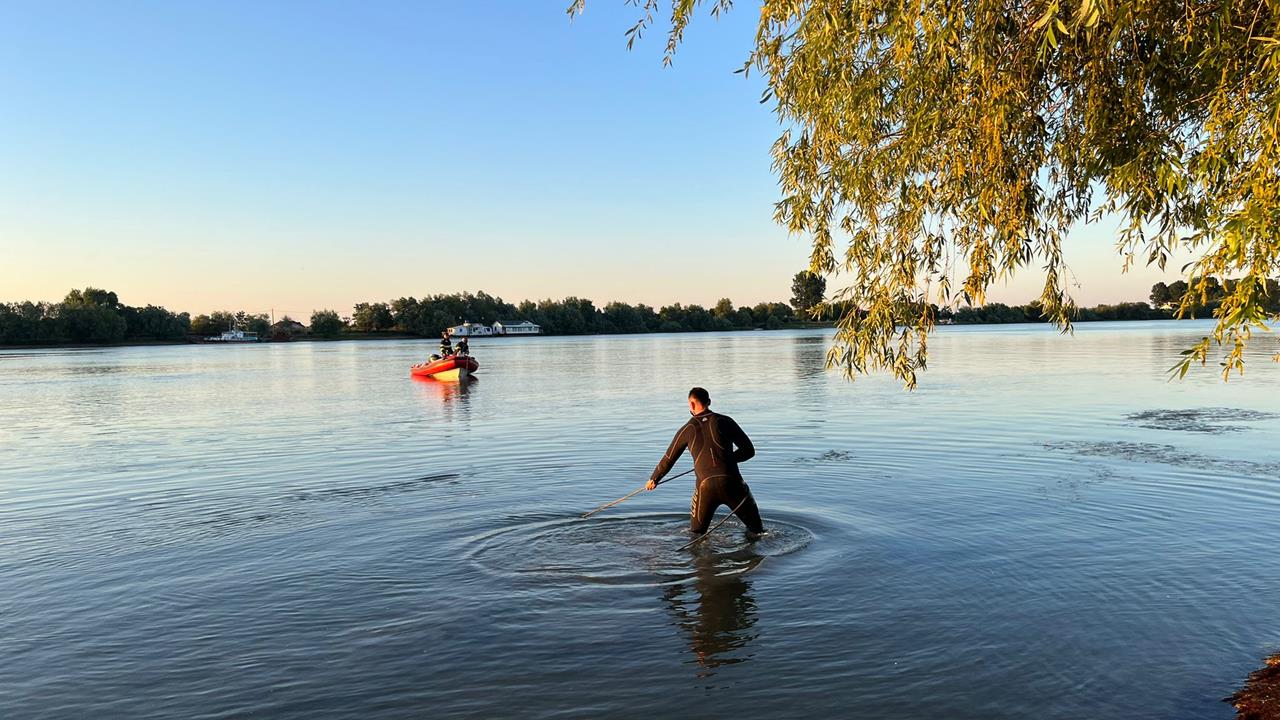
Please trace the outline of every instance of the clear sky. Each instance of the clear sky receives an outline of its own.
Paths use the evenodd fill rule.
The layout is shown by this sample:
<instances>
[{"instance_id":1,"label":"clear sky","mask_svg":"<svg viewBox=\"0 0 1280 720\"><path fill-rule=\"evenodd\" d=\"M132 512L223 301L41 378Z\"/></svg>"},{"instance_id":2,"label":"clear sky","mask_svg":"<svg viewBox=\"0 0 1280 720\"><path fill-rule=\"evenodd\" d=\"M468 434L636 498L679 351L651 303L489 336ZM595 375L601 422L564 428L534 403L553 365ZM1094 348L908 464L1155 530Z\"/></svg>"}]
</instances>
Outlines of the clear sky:
<instances>
[{"instance_id":1,"label":"clear sky","mask_svg":"<svg viewBox=\"0 0 1280 720\"><path fill-rule=\"evenodd\" d=\"M91 285L117 291L123 302L199 312L228 308L302 315L325 306L349 313L352 303L480 288L509 300L577 295L598 301L713 303L725 295L740 304L789 299L790 276L807 265L807 239L790 236L770 220L777 190L767 149L779 130L756 81L735 76L753 40L755 12L747 1L719 21L700 16L671 68L662 67L663 31L654 31L628 53L622 33L637 16L622 0L589 0L586 14L570 22L564 12L569 0L316 2L0 0L0 300L60 299L69 288ZM1122 277L1109 225L1076 231L1066 256L1081 284L1074 294L1084 304L1144 298L1160 274L1144 270ZM1034 270L991 298L1022 303L1039 294Z\"/></svg>"}]
</instances>

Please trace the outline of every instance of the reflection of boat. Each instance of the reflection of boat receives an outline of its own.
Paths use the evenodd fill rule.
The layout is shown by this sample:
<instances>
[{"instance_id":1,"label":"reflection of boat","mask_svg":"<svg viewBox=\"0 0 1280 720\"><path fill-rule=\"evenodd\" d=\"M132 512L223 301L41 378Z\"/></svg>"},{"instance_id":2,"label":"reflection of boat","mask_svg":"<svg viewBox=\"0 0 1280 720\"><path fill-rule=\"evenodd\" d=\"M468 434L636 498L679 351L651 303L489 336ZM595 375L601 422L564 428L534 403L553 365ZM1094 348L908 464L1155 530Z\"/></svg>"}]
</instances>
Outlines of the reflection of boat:
<instances>
[{"instance_id":1,"label":"reflection of boat","mask_svg":"<svg viewBox=\"0 0 1280 720\"><path fill-rule=\"evenodd\" d=\"M440 402L447 406L456 404L464 406L468 403L468 396L474 386L479 382L477 376L469 375L465 380L449 381L441 381L431 377L412 375L411 380L423 389L423 398Z\"/></svg>"},{"instance_id":2,"label":"reflection of boat","mask_svg":"<svg viewBox=\"0 0 1280 720\"><path fill-rule=\"evenodd\" d=\"M411 375L421 377L429 377L439 380L464 380L479 369L479 363L469 355L452 355L440 359L412 366Z\"/></svg>"}]
</instances>

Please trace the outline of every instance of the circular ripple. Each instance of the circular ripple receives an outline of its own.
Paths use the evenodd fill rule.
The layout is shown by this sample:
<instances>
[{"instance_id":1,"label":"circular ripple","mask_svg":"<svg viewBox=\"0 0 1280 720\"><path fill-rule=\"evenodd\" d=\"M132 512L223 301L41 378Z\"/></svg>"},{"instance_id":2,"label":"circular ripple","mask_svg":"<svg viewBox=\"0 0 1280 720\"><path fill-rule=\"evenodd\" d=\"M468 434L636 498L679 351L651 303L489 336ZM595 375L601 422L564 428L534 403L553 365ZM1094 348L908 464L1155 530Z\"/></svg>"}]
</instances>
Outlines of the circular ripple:
<instances>
[{"instance_id":1,"label":"circular ripple","mask_svg":"<svg viewBox=\"0 0 1280 720\"><path fill-rule=\"evenodd\" d=\"M768 558L799 551L813 540L813 534L801 526L769 520L766 534L750 540L736 519L727 522L701 543L684 550L678 549L690 540L687 516L670 514L645 515L582 519L574 517L520 524L498 530L479 539L471 553L471 560L488 572L505 576L573 583L658 585L684 582L690 579L740 574L752 570Z\"/></svg>"}]
</instances>

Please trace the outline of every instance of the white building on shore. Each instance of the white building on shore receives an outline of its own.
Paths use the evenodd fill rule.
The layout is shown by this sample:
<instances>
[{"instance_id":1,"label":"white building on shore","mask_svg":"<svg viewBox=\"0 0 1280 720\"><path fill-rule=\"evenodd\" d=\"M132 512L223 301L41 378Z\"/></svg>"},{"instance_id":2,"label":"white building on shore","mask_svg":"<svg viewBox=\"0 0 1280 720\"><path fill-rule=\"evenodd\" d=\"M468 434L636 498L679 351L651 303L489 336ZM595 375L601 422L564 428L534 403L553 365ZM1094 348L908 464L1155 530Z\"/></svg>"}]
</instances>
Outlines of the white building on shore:
<instances>
[{"instance_id":1,"label":"white building on shore","mask_svg":"<svg viewBox=\"0 0 1280 720\"><path fill-rule=\"evenodd\" d=\"M478 323L464 322L458 326L449 327L447 331L450 337L480 337L514 335L539 335L543 332L540 326L527 320L517 321L507 321L501 320L490 326Z\"/></svg>"},{"instance_id":2,"label":"white building on shore","mask_svg":"<svg viewBox=\"0 0 1280 720\"><path fill-rule=\"evenodd\" d=\"M450 337L472 337L491 336L497 334L494 328L483 324L465 322L460 325L450 327L447 331Z\"/></svg>"},{"instance_id":3,"label":"white building on shore","mask_svg":"<svg viewBox=\"0 0 1280 720\"><path fill-rule=\"evenodd\" d=\"M500 320L493 325L494 333L500 335L540 335L542 331L542 327L527 320L517 321L506 321Z\"/></svg>"}]
</instances>

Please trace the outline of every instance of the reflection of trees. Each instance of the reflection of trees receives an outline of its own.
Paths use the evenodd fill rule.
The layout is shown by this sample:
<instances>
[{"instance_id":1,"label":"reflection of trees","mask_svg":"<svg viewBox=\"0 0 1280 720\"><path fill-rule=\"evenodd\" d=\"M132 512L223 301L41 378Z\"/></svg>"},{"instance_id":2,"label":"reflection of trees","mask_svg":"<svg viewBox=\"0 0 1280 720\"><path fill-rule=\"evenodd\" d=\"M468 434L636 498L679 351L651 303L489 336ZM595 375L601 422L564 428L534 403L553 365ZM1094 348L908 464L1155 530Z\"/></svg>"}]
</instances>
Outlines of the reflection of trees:
<instances>
[{"instance_id":1,"label":"reflection of trees","mask_svg":"<svg viewBox=\"0 0 1280 720\"><path fill-rule=\"evenodd\" d=\"M792 344L793 352L792 367L798 379L806 379L822 375L825 371L825 362L827 337L825 333L819 335L803 335L792 337Z\"/></svg>"},{"instance_id":2,"label":"reflection of trees","mask_svg":"<svg viewBox=\"0 0 1280 720\"><path fill-rule=\"evenodd\" d=\"M824 331L818 334L797 335L791 338L791 368L797 382L793 383L795 395L796 406L812 413L810 421L819 421L829 410L828 383L821 381L826 371L826 352L829 339L828 333Z\"/></svg>"},{"instance_id":3,"label":"reflection of trees","mask_svg":"<svg viewBox=\"0 0 1280 720\"><path fill-rule=\"evenodd\" d=\"M695 553L693 561L695 574L691 582L665 586L663 593L673 617L673 623L683 631L688 638L689 648L700 668L697 677L708 677L720 666L745 662L750 656L742 652L759 634L752 629L757 621L757 606L750 592L750 584L742 575L763 561L763 557L751 556L745 563L737 562L728 567L722 562L718 563L716 554L705 549ZM728 571L735 574L720 575Z\"/></svg>"}]
</instances>

